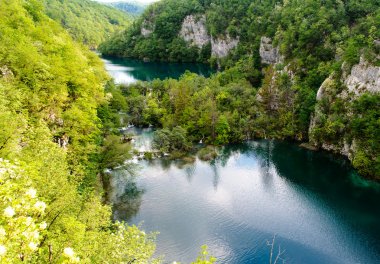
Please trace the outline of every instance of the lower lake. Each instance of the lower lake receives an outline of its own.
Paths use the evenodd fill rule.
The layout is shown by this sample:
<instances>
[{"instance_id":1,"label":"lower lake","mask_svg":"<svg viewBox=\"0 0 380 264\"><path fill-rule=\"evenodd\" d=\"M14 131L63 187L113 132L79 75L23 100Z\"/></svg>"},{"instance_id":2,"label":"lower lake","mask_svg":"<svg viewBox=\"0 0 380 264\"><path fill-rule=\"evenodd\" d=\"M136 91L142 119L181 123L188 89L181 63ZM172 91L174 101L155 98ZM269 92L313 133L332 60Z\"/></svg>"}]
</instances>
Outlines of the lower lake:
<instances>
[{"instance_id":1,"label":"lower lake","mask_svg":"<svg viewBox=\"0 0 380 264\"><path fill-rule=\"evenodd\" d=\"M346 160L324 152L315 152L301 148L294 144L284 142L261 140L226 146L218 149L219 155L215 161L205 162L198 159L190 163L160 159L152 161L135 161L138 167L138 175L134 177L122 172L116 173L112 179L109 199L113 206L115 219L138 225L147 232L158 231L157 242L157 256L164 255L167 262L178 261L188 263L196 258L202 245L207 244L212 255L218 258L217 263L230 264L261 263L269 263L271 248L270 244L274 241L272 264L279 251L284 252L279 256L287 263L327 264L340 263L380 263L380 184L367 181L359 177ZM143 130L135 143L136 148L143 150L149 149L152 135L152 130ZM281 259L276 263L284 263Z\"/></svg>"}]
</instances>

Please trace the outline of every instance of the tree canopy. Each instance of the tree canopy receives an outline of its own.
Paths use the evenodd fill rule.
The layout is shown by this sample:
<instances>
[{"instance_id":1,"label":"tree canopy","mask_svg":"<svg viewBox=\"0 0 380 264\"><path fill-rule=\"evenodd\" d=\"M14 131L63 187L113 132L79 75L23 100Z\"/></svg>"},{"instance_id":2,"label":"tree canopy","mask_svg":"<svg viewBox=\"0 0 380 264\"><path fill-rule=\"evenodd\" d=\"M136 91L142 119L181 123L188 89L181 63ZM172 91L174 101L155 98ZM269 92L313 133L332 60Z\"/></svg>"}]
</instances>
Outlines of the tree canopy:
<instances>
[{"instance_id":1,"label":"tree canopy","mask_svg":"<svg viewBox=\"0 0 380 264\"><path fill-rule=\"evenodd\" d=\"M101 150L98 143L102 141L101 132L101 122L97 115L97 107L107 102L103 87L108 77L99 58L94 54L73 41L69 35L55 22L45 15L43 6L40 1L28 0L0 1L0 168L0 263L7 263L106 263L118 263L132 261L139 263L156 262L151 257L155 249L154 235L146 234L135 227L129 227L122 223L112 223L111 218L111 210L109 206L103 205L100 194L101 190L97 185L99 169L98 156Z\"/></svg>"},{"instance_id":2,"label":"tree canopy","mask_svg":"<svg viewBox=\"0 0 380 264\"><path fill-rule=\"evenodd\" d=\"M95 48L102 42L109 38L117 32L121 31L130 25L132 17L126 13L106 5L101 4L90 0L67 0L63 1L55 0L44 0L47 15L54 20L61 24L70 34L76 41L83 43L91 48Z\"/></svg>"}]
</instances>

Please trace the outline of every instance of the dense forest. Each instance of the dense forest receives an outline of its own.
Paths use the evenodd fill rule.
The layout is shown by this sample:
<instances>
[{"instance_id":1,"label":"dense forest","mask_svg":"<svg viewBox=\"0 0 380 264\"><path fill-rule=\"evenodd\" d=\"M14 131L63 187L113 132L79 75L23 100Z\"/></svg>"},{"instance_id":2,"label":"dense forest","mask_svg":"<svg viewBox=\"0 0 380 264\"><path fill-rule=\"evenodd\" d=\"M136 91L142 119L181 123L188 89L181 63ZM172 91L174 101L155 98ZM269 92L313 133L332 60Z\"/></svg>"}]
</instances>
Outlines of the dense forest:
<instances>
[{"instance_id":1,"label":"dense forest","mask_svg":"<svg viewBox=\"0 0 380 264\"><path fill-rule=\"evenodd\" d=\"M380 175L380 143L379 110L380 98L376 87L371 90L372 79L364 81L360 89L350 83L358 71L363 79L372 76L370 72L380 65L379 57L380 43L380 2L372 0L354 1L323 0L319 1L261 1L257 0L233 1L216 0L212 1L181 1L163 0L149 7L142 16L131 27L102 44L99 49L105 54L154 60L185 61L207 61L213 65L218 64L223 71L209 79L189 74L177 81L168 80L136 85L123 89L133 124L147 125L151 124L171 130L177 127L183 128L189 140L196 142L204 139L211 144L223 144L253 138L274 138L309 142L314 148L322 148L346 155L362 175L378 179ZM196 37L189 41L182 34L181 23L191 16L196 18L189 22L192 27L202 27L200 22L205 15L205 26L213 44L206 44L201 48L194 44ZM214 57L212 49L218 39L239 39L238 45L224 57Z\"/></svg>"},{"instance_id":2,"label":"dense forest","mask_svg":"<svg viewBox=\"0 0 380 264\"><path fill-rule=\"evenodd\" d=\"M0 0L0 201L0 263L159 263L160 259L153 259L152 255L155 249L154 234L146 234L137 227L111 221L111 208L102 202L103 189L101 181L106 177L104 170L122 166L129 155L130 146L115 139L112 129L117 123L108 122L97 115L101 108L104 118L106 112L112 113L116 100L112 99L111 83L98 56L74 41L62 27L46 15L43 3L36 0ZM214 258L208 258L205 247L196 263L214 263Z\"/></svg>"},{"instance_id":3,"label":"dense forest","mask_svg":"<svg viewBox=\"0 0 380 264\"><path fill-rule=\"evenodd\" d=\"M108 6L100 4L90 0L67 0L63 1L55 0L45 0L46 12L48 16L62 25L71 35L76 41L83 43L91 48L96 48L99 44L107 39L115 33L124 29L130 24L132 20L131 16L123 12Z\"/></svg>"},{"instance_id":4,"label":"dense forest","mask_svg":"<svg viewBox=\"0 0 380 264\"><path fill-rule=\"evenodd\" d=\"M254 0L233 1L221 0L179 0L164 0L151 5L137 21L125 31L115 36L101 45L100 51L108 55L141 58L148 58L152 60L187 61L207 61L212 59L210 45L205 44L201 49L191 42L187 42L180 36L181 26L186 16L193 15L205 15L206 19L205 25L208 35L213 39L231 37L239 39L239 45L225 58L226 64L231 66L236 61L249 54L258 59L258 50L262 36L273 38L274 42L279 46L281 54L286 60L296 56L304 60L308 58L314 64L320 61L325 61L333 59L335 55L344 56L352 61L358 59L358 50L363 46L373 45L367 36L375 37L378 32L377 21L379 10L379 2L374 0L350 1L339 1L335 0L321 1L293 1L271 0L266 1Z\"/></svg>"}]
</instances>

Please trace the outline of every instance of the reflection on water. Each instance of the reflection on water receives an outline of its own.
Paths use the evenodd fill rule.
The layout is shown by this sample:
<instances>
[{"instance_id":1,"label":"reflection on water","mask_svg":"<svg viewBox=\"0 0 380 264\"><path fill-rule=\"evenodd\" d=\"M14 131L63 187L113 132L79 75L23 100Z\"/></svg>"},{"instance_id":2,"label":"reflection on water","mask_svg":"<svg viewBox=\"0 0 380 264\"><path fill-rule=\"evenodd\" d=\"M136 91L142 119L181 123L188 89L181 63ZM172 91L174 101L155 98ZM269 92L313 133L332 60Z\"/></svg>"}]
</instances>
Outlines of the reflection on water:
<instances>
[{"instance_id":1,"label":"reflection on water","mask_svg":"<svg viewBox=\"0 0 380 264\"><path fill-rule=\"evenodd\" d=\"M247 143L229 146L219 149L220 154L216 160L209 162L203 162L198 159L192 163L166 160L140 161L140 176L131 182L122 177L114 179L114 214L116 219L124 219L133 224L143 223L142 227L148 231L159 231L157 255L165 254L168 261L176 260L187 264L196 257L201 245L208 244L211 253L219 259L218 263L268 263L270 250L265 242L276 234L276 244L285 250L286 263L377 263L380 258L380 189L379 185L360 179L345 160L323 153L312 152L287 143L271 141L253 141ZM151 135L144 132L142 137Z\"/></svg>"},{"instance_id":2,"label":"reflection on water","mask_svg":"<svg viewBox=\"0 0 380 264\"><path fill-rule=\"evenodd\" d=\"M144 62L140 60L130 59L123 59L111 57L103 57L106 69L108 72L114 79L117 84L131 84L137 81L151 81L155 79L161 79L172 78L177 79L187 71L208 77L215 72L208 65L197 63L178 63L156 62Z\"/></svg>"},{"instance_id":3,"label":"reflection on water","mask_svg":"<svg viewBox=\"0 0 380 264\"><path fill-rule=\"evenodd\" d=\"M137 186L134 175L126 171L114 171L111 178L110 183L110 187L111 191L108 195L107 200L112 204L113 212L113 216L114 220L125 221L129 220L138 213L142 201L142 197L144 193L143 189Z\"/></svg>"}]
</instances>

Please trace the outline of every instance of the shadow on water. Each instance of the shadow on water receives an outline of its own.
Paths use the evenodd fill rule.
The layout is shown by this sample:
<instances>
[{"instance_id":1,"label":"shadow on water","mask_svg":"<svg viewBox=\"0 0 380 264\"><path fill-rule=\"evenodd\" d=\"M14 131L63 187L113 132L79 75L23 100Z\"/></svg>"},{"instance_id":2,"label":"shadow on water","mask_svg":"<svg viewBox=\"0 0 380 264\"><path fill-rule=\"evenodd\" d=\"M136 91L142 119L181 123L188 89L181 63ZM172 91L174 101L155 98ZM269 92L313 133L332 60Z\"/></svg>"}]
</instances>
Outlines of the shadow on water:
<instances>
[{"instance_id":1,"label":"shadow on water","mask_svg":"<svg viewBox=\"0 0 380 264\"><path fill-rule=\"evenodd\" d=\"M142 201L142 197L145 191L145 190L137 186L135 176L126 171L115 170L112 174L110 182L110 188L111 190L108 194L108 200L112 206L113 212L113 219L120 221L128 221L137 214L140 208Z\"/></svg>"}]
</instances>

